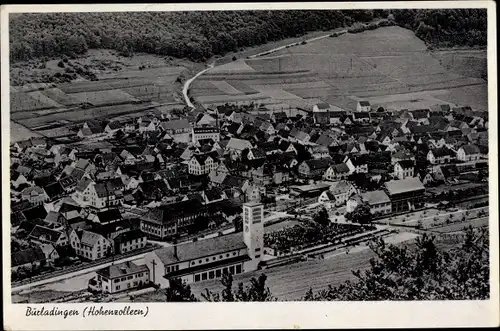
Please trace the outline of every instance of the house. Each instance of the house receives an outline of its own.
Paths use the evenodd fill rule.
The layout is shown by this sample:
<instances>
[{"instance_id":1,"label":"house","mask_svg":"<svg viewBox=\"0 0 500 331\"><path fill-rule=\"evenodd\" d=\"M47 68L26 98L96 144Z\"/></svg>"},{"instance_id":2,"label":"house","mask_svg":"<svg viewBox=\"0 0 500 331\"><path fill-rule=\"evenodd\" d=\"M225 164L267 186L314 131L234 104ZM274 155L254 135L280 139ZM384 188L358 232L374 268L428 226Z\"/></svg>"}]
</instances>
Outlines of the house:
<instances>
[{"instance_id":1,"label":"house","mask_svg":"<svg viewBox=\"0 0 500 331\"><path fill-rule=\"evenodd\" d=\"M397 213L410 210L414 210L422 207L424 202L425 187L417 177L408 177L401 180L392 180L384 183L384 189L391 201L391 206L392 212Z\"/></svg>"},{"instance_id":2,"label":"house","mask_svg":"<svg viewBox=\"0 0 500 331\"><path fill-rule=\"evenodd\" d=\"M101 224L107 224L121 221L123 218L119 209L115 208L111 208L113 209L109 209L102 211L97 212L97 213L91 218L93 222Z\"/></svg>"},{"instance_id":3,"label":"house","mask_svg":"<svg viewBox=\"0 0 500 331\"><path fill-rule=\"evenodd\" d=\"M464 162L474 161L480 159L482 155L480 148L476 145L471 144L467 144L460 147L457 152L457 160Z\"/></svg>"},{"instance_id":4,"label":"house","mask_svg":"<svg viewBox=\"0 0 500 331\"><path fill-rule=\"evenodd\" d=\"M349 182L344 180L340 180L332 183L327 191L325 191L319 196L318 201L320 203L329 203L334 206L339 206L344 205L351 196L357 193L356 188Z\"/></svg>"},{"instance_id":5,"label":"house","mask_svg":"<svg viewBox=\"0 0 500 331\"><path fill-rule=\"evenodd\" d=\"M243 232L220 236L199 241L166 247L147 253L144 259L152 272L151 282L168 288L170 279L176 278L187 284L214 279L221 278L224 273L235 275L256 270L259 265L264 253L263 228L264 209L262 203L251 202L243 205Z\"/></svg>"},{"instance_id":6,"label":"house","mask_svg":"<svg viewBox=\"0 0 500 331\"><path fill-rule=\"evenodd\" d=\"M330 105L327 103L318 103L313 106L313 115L314 123L319 124L330 124Z\"/></svg>"},{"instance_id":7,"label":"house","mask_svg":"<svg viewBox=\"0 0 500 331\"><path fill-rule=\"evenodd\" d=\"M48 200L48 196L47 195L43 189L37 186L31 186L22 190L21 195L21 199L29 202L34 205L38 205L42 204Z\"/></svg>"},{"instance_id":8,"label":"house","mask_svg":"<svg viewBox=\"0 0 500 331\"><path fill-rule=\"evenodd\" d=\"M257 148L254 148L250 149L247 155L248 160L263 159L265 159L267 155L265 151L263 149Z\"/></svg>"},{"instance_id":9,"label":"house","mask_svg":"<svg viewBox=\"0 0 500 331\"><path fill-rule=\"evenodd\" d=\"M77 255L86 259L93 261L107 256L113 251L113 247L110 241L100 234L85 230L77 228L78 229L72 229L70 233L70 242L71 246L75 251Z\"/></svg>"},{"instance_id":10,"label":"house","mask_svg":"<svg viewBox=\"0 0 500 331\"><path fill-rule=\"evenodd\" d=\"M411 160L403 160L396 162L394 166L394 176L399 179L403 179L409 177L414 177L414 173L415 165L413 161Z\"/></svg>"},{"instance_id":11,"label":"house","mask_svg":"<svg viewBox=\"0 0 500 331\"><path fill-rule=\"evenodd\" d=\"M234 138L231 138L226 146L226 151L228 151L233 159L237 159L241 158L241 155L244 149L250 149L253 147L251 142L250 141L236 138L232 137Z\"/></svg>"},{"instance_id":12,"label":"house","mask_svg":"<svg viewBox=\"0 0 500 331\"><path fill-rule=\"evenodd\" d=\"M192 144L196 144L200 141L198 140L210 139L216 142L220 141L220 131L218 128L214 127L196 127L192 129Z\"/></svg>"},{"instance_id":13,"label":"house","mask_svg":"<svg viewBox=\"0 0 500 331\"><path fill-rule=\"evenodd\" d=\"M324 173L323 177L325 180L334 181L345 179L351 174L349 167L345 163L341 163L339 164L335 164L328 167Z\"/></svg>"},{"instance_id":14,"label":"house","mask_svg":"<svg viewBox=\"0 0 500 331\"><path fill-rule=\"evenodd\" d=\"M352 156L352 155L346 157L345 164L348 166L350 174L355 173L368 173L368 171L367 158L363 156Z\"/></svg>"},{"instance_id":15,"label":"house","mask_svg":"<svg viewBox=\"0 0 500 331\"><path fill-rule=\"evenodd\" d=\"M359 196L355 196L347 201L346 212L353 212L357 206L361 203L367 203L370 208L370 213L374 215L379 215L390 214L392 211L391 205L391 201L388 196L385 192L381 190L375 191L370 191L363 193Z\"/></svg>"},{"instance_id":16,"label":"house","mask_svg":"<svg viewBox=\"0 0 500 331\"><path fill-rule=\"evenodd\" d=\"M427 154L427 160L432 164L439 164L448 163L452 160L450 159L455 156L455 153L451 150L445 147L441 147L443 148L437 148L429 150Z\"/></svg>"},{"instance_id":17,"label":"house","mask_svg":"<svg viewBox=\"0 0 500 331\"><path fill-rule=\"evenodd\" d=\"M188 164L188 173L195 175L208 175L211 171L216 169L218 165L218 161L216 157L215 157L213 153L209 153L199 154L197 153L192 156Z\"/></svg>"},{"instance_id":18,"label":"house","mask_svg":"<svg viewBox=\"0 0 500 331\"><path fill-rule=\"evenodd\" d=\"M264 121L259 127L260 130L268 134L269 135L273 135L277 132L276 131L272 123L268 121Z\"/></svg>"},{"instance_id":19,"label":"house","mask_svg":"<svg viewBox=\"0 0 500 331\"><path fill-rule=\"evenodd\" d=\"M50 244L56 247L65 246L69 244L68 237L64 231L57 231L41 225L36 225L33 229L28 236L30 240L36 243L43 244Z\"/></svg>"},{"instance_id":20,"label":"house","mask_svg":"<svg viewBox=\"0 0 500 331\"><path fill-rule=\"evenodd\" d=\"M371 109L370 103L367 101L359 101L356 108L357 112L369 112Z\"/></svg>"},{"instance_id":21,"label":"house","mask_svg":"<svg viewBox=\"0 0 500 331\"><path fill-rule=\"evenodd\" d=\"M49 265L53 265L53 264L60 256L58 252L55 247L51 244L41 244L40 247L41 248L45 255L45 260Z\"/></svg>"},{"instance_id":22,"label":"house","mask_svg":"<svg viewBox=\"0 0 500 331\"><path fill-rule=\"evenodd\" d=\"M121 254L133 251L144 248L147 243L147 235L138 229L133 229L117 235L113 240L114 242L114 250L116 254Z\"/></svg>"},{"instance_id":23,"label":"house","mask_svg":"<svg viewBox=\"0 0 500 331\"><path fill-rule=\"evenodd\" d=\"M186 119L175 119L177 120L172 120L164 122L160 122L159 128L164 131L168 133L170 135L188 133L191 131L191 126L188 120Z\"/></svg>"},{"instance_id":24,"label":"house","mask_svg":"<svg viewBox=\"0 0 500 331\"><path fill-rule=\"evenodd\" d=\"M30 268L37 267L41 265L46 262L46 257L42 249L38 246L36 247L11 253L11 271L16 271L20 268Z\"/></svg>"},{"instance_id":25,"label":"house","mask_svg":"<svg viewBox=\"0 0 500 331\"><path fill-rule=\"evenodd\" d=\"M150 269L144 264L139 265L130 261L129 261L118 264L114 264L104 268L100 269L96 272L96 276L89 280L88 287L90 291L114 294L122 291L140 288L144 285L149 284L150 280Z\"/></svg>"},{"instance_id":26,"label":"house","mask_svg":"<svg viewBox=\"0 0 500 331\"><path fill-rule=\"evenodd\" d=\"M82 128L78 131L77 136L82 139L95 139L105 137L107 134L104 129L103 124L96 120L89 120L83 124Z\"/></svg>"},{"instance_id":27,"label":"house","mask_svg":"<svg viewBox=\"0 0 500 331\"><path fill-rule=\"evenodd\" d=\"M353 112L353 114L352 114L354 122L361 123L368 123L370 122L370 118L369 113L365 112Z\"/></svg>"},{"instance_id":28,"label":"house","mask_svg":"<svg viewBox=\"0 0 500 331\"><path fill-rule=\"evenodd\" d=\"M118 121L112 121L108 123L104 129L104 130L107 134L111 136L123 128L123 124Z\"/></svg>"},{"instance_id":29,"label":"house","mask_svg":"<svg viewBox=\"0 0 500 331\"><path fill-rule=\"evenodd\" d=\"M298 168L298 172L300 176L307 178L320 178L329 166L331 161L330 159L312 159L310 160L306 160L299 164Z\"/></svg>"},{"instance_id":30,"label":"house","mask_svg":"<svg viewBox=\"0 0 500 331\"><path fill-rule=\"evenodd\" d=\"M196 122L196 126L216 126L217 122L217 119L206 113L201 113L199 116L199 117Z\"/></svg>"},{"instance_id":31,"label":"house","mask_svg":"<svg viewBox=\"0 0 500 331\"><path fill-rule=\"evenodd\" d=\"M24 184L29 184L29 183L25 176L19 172L15 170L11 170L10 175L10 181L12 186L16 189L21 185Z\"/></svg>"},{"instance_id":32,"label":"house","mask_svg":"<svg viewBox=\"0 0 500 331\"><path fill-rule=\"evenodd\" d=\"M200 200L193 199L161 205L151 210L140 218L140 230L150 237L162 239L174 237L179 233L185 232L189 229L200 219L211 215L215 215L216 211L210 209L210 211L204 206Z\"/></svg>"},{"instance_id":33,"label":"house","mask_svg":"<svg viewBox=\"0 0 500 331\"><path fill-rule=\"evenodd\" d=\"M309 134L294 127L290 132L289 134L289 138L294 141L302 143L308 143L311 137Z\"/></svg>"},{"instance_id":34,"label":"house","mask_svg":"<svg viewBox=\"0 0 500 331\"><path fill-rule=\"evenodd\" d=\"M404 160L411 160L415 161L415 155L408 151L404 150L399 150L401 151L397 151L391 154L391 164L394 165L398 162Z\"/></svg>"}]
</instances>

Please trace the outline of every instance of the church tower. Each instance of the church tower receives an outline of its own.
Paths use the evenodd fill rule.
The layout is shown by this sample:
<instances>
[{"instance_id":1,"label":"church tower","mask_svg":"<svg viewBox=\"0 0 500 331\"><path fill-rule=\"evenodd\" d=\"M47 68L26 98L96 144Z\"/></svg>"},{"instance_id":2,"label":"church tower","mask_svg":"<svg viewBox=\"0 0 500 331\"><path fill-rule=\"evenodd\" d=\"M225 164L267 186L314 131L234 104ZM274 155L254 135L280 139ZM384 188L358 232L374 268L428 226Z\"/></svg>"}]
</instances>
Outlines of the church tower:
<instances>
[{"instance_id":1,"label":"church tower","mask_svg":"<svg viewBox=\"0 0 500 331\"><path fill-rule=\"evenodd\" d=\"M264 244L263 240L264 228L263 224L264 220L264 205L259 202L248 202L243 205L243 230L244 242L247 247L248 255L252 259L248 264L248 269L252 269L247 271L256 270L259 263L262 259L263 255Z\"/></svg>"}]
</instances>

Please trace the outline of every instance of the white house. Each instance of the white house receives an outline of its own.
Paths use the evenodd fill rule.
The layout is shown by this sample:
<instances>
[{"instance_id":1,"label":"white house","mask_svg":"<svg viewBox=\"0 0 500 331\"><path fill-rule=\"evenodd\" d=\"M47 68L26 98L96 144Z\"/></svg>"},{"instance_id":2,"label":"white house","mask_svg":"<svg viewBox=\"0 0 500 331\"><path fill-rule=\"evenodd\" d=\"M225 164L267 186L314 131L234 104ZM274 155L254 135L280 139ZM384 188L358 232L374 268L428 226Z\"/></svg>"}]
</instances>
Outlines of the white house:
<instances>
[{"instance_id":1,"label":"white house","mask_svg":"<svg viewBox=\"0 0 500 331\"><path fill-rule=\"evenodd\" d=\"M430 149L427 155L427 160L432 164L438 164L449 163L454 155L455 153L451 150L445 147L440 148Z\"/></svg>"},{"instance_id":2,"label":"white house","mask_svg":"<svg viewBox=\"0 0 500 331\"><path fill-rule=\"evenodd\" d=\"M369 112L371 109L370 103L367 101L359 101L357 104L357 108L356 108L358 112Z\"/></svg>"},{"instance_id":3,"label":"white house","mask_svg":"<svg viewBox=\"0 0 500 331\"><path fill-rule=\"evenodd\" d=\"M96 276L89 280L89 290L106 293L117 293L126 290L131 290L140 287L149 283L150 279L150 270L145 264L138 265L133 262L128 261L118 264L114 264L96 271Z\"/></svg>"},{"instance_id":4,"label":"white house","mask_svg":"<svg viewBox=\"0 0 500 331\"><path fill-rule=\"evenodd\" d=\"M397 162L396 162L394 166L394 176L398 178L399 179L403 179L407 177L414 177L414 171L415 165L413 161L411 160L402 160Z\"/></svg>"},{"instance_id":5,"label":"white house","mask_svg":"<svg viewBox=\"0 0 500 331\"><path fill-rule=\"evenodd\" d=\"M466 162L478 160L481 158L481 153L479 147L475 145L469 144L460 147L457 152L457 159L460 161Z\"/></svg>"},{"instance_id":6,"label":"white house","mask_svg":"<svg viewBox=\"0 0 500 331\"><path fill-rule=\"evenodd\" d=\"M70 245L75 251L77 255L89 260L96 260L107 256L114 250L110 241L100 234L95 233L90 231L79 229L73 229L70 234Z\"/></svg>"},{"instance_id":7,"label":"white house","mask_svg":"<svg viewBox=\"0 0 500 331\"><path fill-rule=\"evenodd\" d=\"M211 171L216 169L218 165L217 159L213 157L209 152L205 154L194 154L191 159L188 165L188 173L195 175L205 175L210 173Z\"/></svg>"},{"instance_id":8,"label":"white house","mask_svg":"<svg viewBox=\"0 0 500 331\"><path fill-rule=\"evenodd\" d=\"M340 163L342 164L337 164L329 166L327 170L325 172L323 176L324 179L327 180L331 181L335 181L347 178L350 174L350 172L349 167L344 163Z\"/></svg>"}]
</instances>

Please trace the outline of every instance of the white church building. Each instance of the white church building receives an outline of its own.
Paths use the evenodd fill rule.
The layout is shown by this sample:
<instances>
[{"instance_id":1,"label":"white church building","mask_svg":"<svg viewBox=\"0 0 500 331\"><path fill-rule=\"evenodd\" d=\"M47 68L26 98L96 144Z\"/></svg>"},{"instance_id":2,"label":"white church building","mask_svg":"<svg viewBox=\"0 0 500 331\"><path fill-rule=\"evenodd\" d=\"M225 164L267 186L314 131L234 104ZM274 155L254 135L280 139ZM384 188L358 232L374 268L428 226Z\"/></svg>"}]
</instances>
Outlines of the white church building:
<instances>
[{"instance_id":1,"label":"white church building","mask_svg":"<svg viewBox=\"0 0 500 331\"><path fill-rule=\"evenodd\" d=\"M148 253L145 257L146 264L151 272L150 281L163 287L169 287L169 279L180 278L185 284L220 278L225 271L234 275L256 270L263 256L263 237L264 229L263 225L264 213L264 207L262 203L256 202L250 202L243 205L243 233L235 233L193 242L166 247Z\"/></svg>"}]
</instances>

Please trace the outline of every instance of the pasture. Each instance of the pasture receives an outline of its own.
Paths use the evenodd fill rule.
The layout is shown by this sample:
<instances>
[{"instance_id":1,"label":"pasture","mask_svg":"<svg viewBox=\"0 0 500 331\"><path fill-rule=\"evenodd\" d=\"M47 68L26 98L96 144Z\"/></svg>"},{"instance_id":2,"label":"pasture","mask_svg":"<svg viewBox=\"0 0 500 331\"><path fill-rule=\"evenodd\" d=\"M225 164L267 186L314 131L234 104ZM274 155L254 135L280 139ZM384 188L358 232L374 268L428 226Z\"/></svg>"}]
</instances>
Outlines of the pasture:
<instances>
[{"instance_id":1,"label":"pasture","mask_svg":"<svg viewBox=\"0 0 500 331\"><path fill-rule=\"evenodd\" d=\"M11 103L11 118L19 123L16 134L29 136L29 129L38 131L43 135L53 137L74 133L71 127L88 119L113 117L132 114L138 116L156 107L170 110L183 107L181 91L183 78L190 75L189 70L198 70L201 65L182 60L169 59L148 54L136 54L131 58L120 57L114 51L100 50L91 50L86 56L71 60L65 66L85 66L92 69L99 80L89 80L79 76L75 81L62 83L29 83L19 86L12 86L10 95ZM51 60L41 69L37 69L40 74L61 72L56 60ZM10 75L22 74L23 66L17 66Z\"/></svg>"},{"instance_id":2,"label":"pasture","mask_svg":"<svg viewBox=\"0 0 500 331\"><path fill-rule=\"evenodd\" d=\"M368 100L386 108L407 108L411 109L426 108L442 104L448 104L454 107L468 105L478 110L487 110L487 84L484 78L486 51L429 51L422 40L418 39L411 31L395 26L371 30L356 34L344 34L335 38L325 38L292 47L284 48L270 54L239 60L218 66L198 78L192 86L192 96L202 104L216 103L226 95L228 102L247 102L248 98L244 90L245 86L258 91L259 100L269 106L284 103L292 107L299 105L310 107L318 100L348 110L355 110L357 100ZM218 81L232 86L243 94L225 88L217 88Z\"/></svg>"}]
</instances>

